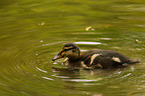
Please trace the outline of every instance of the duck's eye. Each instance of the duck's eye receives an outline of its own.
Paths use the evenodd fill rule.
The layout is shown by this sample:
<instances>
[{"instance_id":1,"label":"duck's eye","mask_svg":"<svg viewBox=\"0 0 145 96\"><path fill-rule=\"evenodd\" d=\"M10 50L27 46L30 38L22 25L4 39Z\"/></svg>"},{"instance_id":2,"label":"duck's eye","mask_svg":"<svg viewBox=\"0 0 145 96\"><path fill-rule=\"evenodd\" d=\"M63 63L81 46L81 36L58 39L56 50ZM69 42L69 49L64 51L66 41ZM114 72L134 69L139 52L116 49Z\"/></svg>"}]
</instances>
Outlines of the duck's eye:
<instances>
[{"instance_id":1,"label":"duck's eye","mask_svg":"<svg viewBox=\"0 0 145 96\"><path fill-rule=\"evenodd\" d=\"M60 55L63 57L66 55L65 52L61 52Z\"/></svg>"}]
</instances>

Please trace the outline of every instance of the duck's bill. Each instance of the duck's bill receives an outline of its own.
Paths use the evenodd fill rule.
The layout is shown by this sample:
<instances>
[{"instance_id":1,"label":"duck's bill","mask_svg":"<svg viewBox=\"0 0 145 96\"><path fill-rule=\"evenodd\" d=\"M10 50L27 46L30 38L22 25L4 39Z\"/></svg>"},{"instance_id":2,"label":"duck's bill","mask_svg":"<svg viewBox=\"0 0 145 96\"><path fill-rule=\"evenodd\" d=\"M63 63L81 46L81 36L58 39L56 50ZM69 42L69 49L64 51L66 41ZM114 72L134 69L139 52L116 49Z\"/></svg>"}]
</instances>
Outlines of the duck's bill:
<instances>
[{"instance_id":1,"label":"duck's bill","mask_svg":"<svg viewBox=\"0 0 145 96\"><path fill-rule=\"evenodd\" d=\"M58 54L53 57L55 58L52 58L52 61L54 61L58 59L64 57Z\"/></svg>"}]
</instances>

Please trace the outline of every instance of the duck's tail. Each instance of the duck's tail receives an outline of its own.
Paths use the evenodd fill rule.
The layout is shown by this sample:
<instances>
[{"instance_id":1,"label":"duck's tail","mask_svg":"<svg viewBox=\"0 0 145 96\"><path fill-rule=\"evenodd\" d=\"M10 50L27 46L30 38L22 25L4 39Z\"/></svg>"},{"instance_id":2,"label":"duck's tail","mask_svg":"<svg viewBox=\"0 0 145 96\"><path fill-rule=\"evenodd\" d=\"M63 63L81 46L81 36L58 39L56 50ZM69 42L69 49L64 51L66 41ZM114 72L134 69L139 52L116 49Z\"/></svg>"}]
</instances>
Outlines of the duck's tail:
<instances>
[{"instance_id":1,"label":"duck's tail","mask_svg":"<svg viewBox=\"0 0 145 96\"><path fill-rule=\"evenodd\" d=\"M135 64L140 63L140 60L131 60L131 61L127 63L129 64Z\"/></svg>"},{"instance_id":2,"label":"duck's tail","mask_svg":"<svg viewBox=\"0 0 145 96\"><path fill-rule=\"evenodd\" d=\"M131 60L128 62L121 65L124 67L126 67L133 64L137 64L141 62L138 60Z\"/></svg>"}]
</instances>

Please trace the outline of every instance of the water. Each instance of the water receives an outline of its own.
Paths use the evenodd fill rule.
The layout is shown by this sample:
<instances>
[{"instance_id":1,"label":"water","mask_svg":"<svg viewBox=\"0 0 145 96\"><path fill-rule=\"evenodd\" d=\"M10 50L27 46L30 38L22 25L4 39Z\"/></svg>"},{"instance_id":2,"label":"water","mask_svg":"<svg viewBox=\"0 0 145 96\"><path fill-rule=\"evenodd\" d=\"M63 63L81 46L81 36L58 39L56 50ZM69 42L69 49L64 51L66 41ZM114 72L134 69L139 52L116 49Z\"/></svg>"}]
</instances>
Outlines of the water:
<instances>
[{"instance_id":1,"label":"water","mask_svg":"<svg viewBox=\"0 0 145 96\"><path fill-rule=\"evenodd\" d=\"M0 95L3 96L145 96L145 66L144 53L145 47L137 43L135 39L145 42L145 18L144 20L145 12L145 1L141 0L134 0L136 1L128 0L124 1L120 0L111 0L107 1L103 0L100 1L96 0L75 0L71 1L65 0L57 1L59 0L28 0L20 1L14 0L12 1L8 0L0 1L0 32L0 79ZM82 51L96 48L114 50L118 51L124 54L133 59L138 59L142 62L138 65L134 65L127 68L121 69L95 70L94 71L88 70L69 70L65 68L62 64L63 59L58 60L55 62L50 61L60 50L64 44L69 42L74 42L79 45Z\"/></svg>"}]
</instances>

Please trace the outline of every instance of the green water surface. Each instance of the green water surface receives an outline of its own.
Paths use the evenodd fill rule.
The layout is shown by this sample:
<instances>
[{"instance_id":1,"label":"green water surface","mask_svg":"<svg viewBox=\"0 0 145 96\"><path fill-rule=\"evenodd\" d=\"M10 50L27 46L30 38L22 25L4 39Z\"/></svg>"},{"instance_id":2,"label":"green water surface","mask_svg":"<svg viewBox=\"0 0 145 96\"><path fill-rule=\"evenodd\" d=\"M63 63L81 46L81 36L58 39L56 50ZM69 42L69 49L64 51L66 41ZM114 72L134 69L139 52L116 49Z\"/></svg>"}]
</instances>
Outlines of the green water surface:
<instances>
[{"instance_id":1,"label":"green water surface","mask_svg":"<svg viewBox=\"0 0 145 96\"><path fill-rule=\"evenodd\" d=\"M145 42L145 0L71 0L15 0L1 0L0 3L0 96L145 96L145 47L141 44L136 42L136 39L140 41ZM60 59L54 62L50 61L61 49L64 44L69 42L76 42L80 47L82 51L96 48L110 50L114 50L124 54L132 59L137 59L141 61L141 64L135 65L122 69L94 70L95 71L87 70L69 70L65 68L62 64L64 59Z\"/></svg>"}]
</instances>

